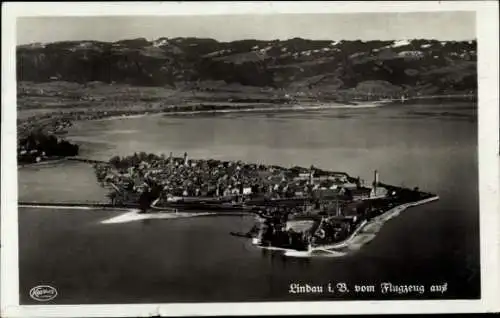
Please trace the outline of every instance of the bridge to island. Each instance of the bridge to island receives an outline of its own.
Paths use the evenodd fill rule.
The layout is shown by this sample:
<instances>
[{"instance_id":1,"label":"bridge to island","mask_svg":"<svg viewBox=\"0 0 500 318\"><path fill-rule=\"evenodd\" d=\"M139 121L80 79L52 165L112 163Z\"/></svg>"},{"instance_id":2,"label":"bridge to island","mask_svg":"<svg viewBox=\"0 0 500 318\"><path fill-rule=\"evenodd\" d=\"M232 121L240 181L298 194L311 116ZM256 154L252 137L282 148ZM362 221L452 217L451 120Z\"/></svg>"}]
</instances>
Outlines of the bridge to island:
<instances>
[{"instance_id":1,"label":"bridge to island","mask_svg":"<svg viewBox=\"0 0 500 318\"><path fill-rule=\"evenodd\" d=\"M108 164L108 162L107 161L92 159L80 157L67 157L66 159L71 161L75 161L87 163L94 164Z\"/></svg>"}]
</instances>

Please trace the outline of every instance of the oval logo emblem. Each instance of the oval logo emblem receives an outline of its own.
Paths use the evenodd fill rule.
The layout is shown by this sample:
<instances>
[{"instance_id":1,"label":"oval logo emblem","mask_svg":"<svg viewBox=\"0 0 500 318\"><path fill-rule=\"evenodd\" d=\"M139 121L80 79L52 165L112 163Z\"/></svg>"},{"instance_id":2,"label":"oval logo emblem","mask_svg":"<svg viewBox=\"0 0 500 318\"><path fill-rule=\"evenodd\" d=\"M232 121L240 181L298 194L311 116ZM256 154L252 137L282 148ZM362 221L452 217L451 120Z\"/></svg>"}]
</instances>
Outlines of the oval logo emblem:
<instances>
[{"instance_id":1,"label":"oval logo emblem","mask_svg":"<svg viewBox=\"0 0 500 318\"><path fill-rule=\"evenodd\" d=\"M47 285L39 285L41 286L36 286L31 289L29 293L31 298L38 301L49 301L53 299L57 296L57 291L54 287Z\"/></svg>"}]
</instances>

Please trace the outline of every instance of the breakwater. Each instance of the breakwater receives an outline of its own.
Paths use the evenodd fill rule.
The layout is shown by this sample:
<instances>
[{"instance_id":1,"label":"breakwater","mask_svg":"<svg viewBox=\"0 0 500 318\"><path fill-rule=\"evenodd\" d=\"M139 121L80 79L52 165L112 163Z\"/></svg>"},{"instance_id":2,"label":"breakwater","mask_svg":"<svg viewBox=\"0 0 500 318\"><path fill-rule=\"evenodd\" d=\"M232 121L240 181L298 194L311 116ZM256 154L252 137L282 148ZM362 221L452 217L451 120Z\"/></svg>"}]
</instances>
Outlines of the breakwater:
<instances>
[{"instance_id":1,"label":"breakwater","mask_svg":"<svg viewBox=\"0 0 500 318\"><path fill-rule=\"evenodd\" d=\"M398 215L403 211L411 207L417 206L432 202L439 199L438 195L430 198L425 199L415 202L403 204L399 205L368 221L364 223L345 240L336 244L325 246L317 247L323 249L334 249L343 248L349 245L355 239L358 234L362 233L364 229L375 223L381 222L384 223L394 217Z\"/></svg>"},{"instance_id":2,"label":"breakwater","mask_svg":"<svg viewBox=\"0 0 500 318\"><path fill-rule=\"evenodd\" d=\"M326 253L326 256L342 256L347 254L351 250L356 250L374 239L376 234L380 230L384 223L395 217L408 208L418 206L440 200L438 195L418 201L399 205L370 220L364 221L349 237L342 241L334 244L315 246L311 247L308 251L298 251L284 248L285 256L300 257L309 256Z\"/></svg>"}]
</instances>

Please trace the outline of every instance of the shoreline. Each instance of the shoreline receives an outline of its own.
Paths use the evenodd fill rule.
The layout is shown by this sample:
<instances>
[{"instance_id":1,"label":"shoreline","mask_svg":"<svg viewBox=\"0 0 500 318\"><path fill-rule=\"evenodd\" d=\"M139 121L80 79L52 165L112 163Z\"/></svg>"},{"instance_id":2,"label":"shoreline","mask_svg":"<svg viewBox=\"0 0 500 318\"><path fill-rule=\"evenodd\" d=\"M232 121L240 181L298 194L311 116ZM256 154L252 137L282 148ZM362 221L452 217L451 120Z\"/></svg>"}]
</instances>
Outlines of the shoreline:
<instances>
[{"instance_id":1,"label":"shoreline","mask_svg":"<svg viewBox=\"0 0 500 318\"><path fill-rule=\"evenodd\" d=\"M405 203L397 206L385 212L380 215L375 217L371 220L367 221L358 227L348 238L341 242L335 244L315 247L312 250L312 251L320 249L334 249L343 248L349 245L358 235L358 234L362 233L364 229L369 226L380 222L384 223L395 217L400 213L408 209L409 208L425 204L439 200L439 196L436 195L432 197L421 200L415 202Z\"/></svg>"},{"instance_id":2,"label":"shoreline","mask_svg":"<svg viewBox=\"0 0 500 318\"><path fill-rule=\"evenodd\" d=\"M359 101L355 100L351 101L341 102L334 101L297 103L290 106L286 104L272 104L268 107L256 107L252 104L245 104L249 107L241 107L241 105L235 105L229 108L221 107L217 109L188 110L192 106L184 106L185 110L175 110L171 111L163 109L161 110L151 110L137 111L137 113L128 115L115 115L105 116L101 118L89 119L78 119L74 121L87 121L85 120L100 121L124 119L142 118L148 116L171 116L215 114L238 113L263 112L300 111L318 110L341 109L372 108L386 106L403 105L407 103L423 102L421 103L434 102L445 100L451 102L470 101L474 95L435 95L433 96L425 96L408 98L403 102L396 100L375 100ZM204 103L200 103L196 105L203 107ZM217 105L217 101L212 103Z\"/></svg>"},{"instance_id":3,"label":"shoreline","mask_svg":"<svg viewBox=\"0 0 500 318\"><path fill-rule=\"evenodd\" d=\"M383 224L409 208L433 202L439 200L439 196L435 195L435 196L414 202L406 203L397 206L368 221L365 220L352 234L343 241L332 244L315 246L307 251L300 251L292 249L283 248L271 246L261 246L256 244L252 244L259 248L269 250L276 250L283 251L285 256L294 257L303 257L318 256L313 253L321 252L333 254L343 252L338 250L348 247L359 235L364 233L364 230L371 225L379 223Z\"/></svg>"},{"instance_id":4,"label":"shoreline","mask_svg":"<svg viewBox=\"0 0 500 318\"><path fill-rule=\"evenodd\" d=\"M47 165L60 163L69 159L62 157L64 158L49 159L38 162L26 163L18 163L17 166L18 169L23 168L32 167L45 166Z\"/></svg>"},{"instance_id":5,"label":"shoreline","mask_svg":"<svg viewBox=\"0 0 500 318\"><path fill-rule=\"evenodd\" d=\"M187 114L204 114L242 112L261 111L298 110L311 110L337 108L363 108L419 102L425 103L429 101L436 101L445 100L450 102L469 101L477 101L476 95L462 94L460 95L436 95L408 97L402 102L398 99L360 100L352 99L344 101L300 101L290 104L284 103L248 103L246 104L216 101L212 102L197 102L193 105L188 105L176 106L180 109L171 109L167 108L129 110L111 109L91 110L92 113L97 114L101 113L101 117L93 118L83 118L69 119L72 121L85 121L89 120L98 121L125 118L138 118L146 116L178 115ZM50 114L63 117L69 117L76 115L85 115L84 111L72 114L70 108L68 112L49 112L38 115L29 116L29 119L51 115ZM190 110L194 107L209 108L215 107L215 109L206 109ZM263 104L271 105L267 107L262 107ZM104 114L115 112L119 114ZM17 112L23 112L22 109Z\"/></svg>"},{"instance_id":6,"label":"shoreline","mask_svg":"<svg viewBox=\"0 0 500 318\"><path fill-rule=\"evenodd\" d=\"M142 118L148 116L154 117L159 116L168 116L197 115L203 115L208 114L212 115L219 114L235 113L268 112L272 113L281 112L287 112L316 110L331 109L358 108L370 108L382 106L382 102L365 102L361 104L333 103L307 106L305 105L296 104L296 106L278 106L274 105L269 107L254 107L250 104L244 108L235 106L233 109L229 108L223 108L211 110L208 109L204 110L190 110L188 105L185 110L165 111L165 110L150 112L152 111L145 111L142 113L127 115L114 115L102 118L77 120L74 121L85 121L89 120L94 121L104 121L122 119L127 119Z\"/></svg>"}]
</instances>

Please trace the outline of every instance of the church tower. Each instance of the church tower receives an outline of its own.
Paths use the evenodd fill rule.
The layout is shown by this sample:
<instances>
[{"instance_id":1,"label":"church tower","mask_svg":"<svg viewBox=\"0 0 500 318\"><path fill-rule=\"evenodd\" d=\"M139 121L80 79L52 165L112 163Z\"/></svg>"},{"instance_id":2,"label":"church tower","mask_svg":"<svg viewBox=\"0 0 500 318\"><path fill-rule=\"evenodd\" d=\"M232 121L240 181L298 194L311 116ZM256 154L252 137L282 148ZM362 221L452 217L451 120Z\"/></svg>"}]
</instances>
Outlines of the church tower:
<instances>
[{"instance_id":1,"label":"church tower","mask_svg":"<svg viewBox=\"0 0 500 318\"><path fill-rule=\"evenodd\" d=\"M311 165L310 169L309 178L309 185L311 185L312 186L314 182L314 166Z\"/></svg>"}]
</instances>

